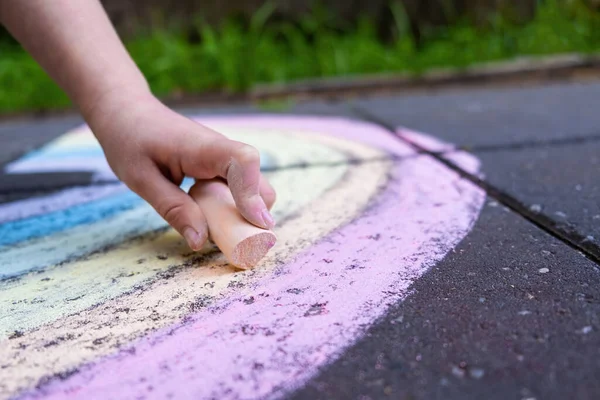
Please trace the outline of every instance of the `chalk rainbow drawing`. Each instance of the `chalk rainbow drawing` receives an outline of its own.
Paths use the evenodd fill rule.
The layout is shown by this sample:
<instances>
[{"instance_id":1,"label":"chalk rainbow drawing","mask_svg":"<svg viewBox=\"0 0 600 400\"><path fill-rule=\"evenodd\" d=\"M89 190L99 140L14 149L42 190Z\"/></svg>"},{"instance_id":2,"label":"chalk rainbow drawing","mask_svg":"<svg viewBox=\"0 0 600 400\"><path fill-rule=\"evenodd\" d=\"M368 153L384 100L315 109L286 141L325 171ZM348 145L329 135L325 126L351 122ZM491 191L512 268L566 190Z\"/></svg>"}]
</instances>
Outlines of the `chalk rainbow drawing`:
<instances>
[{"instance_id":1,"label":"chalk rainbow drawing","mask_svg":"<svg viewBox=\"0 0 600 400\"><path fill-rule=\"evenodd\" d=\"M485 194L430 157L418 153L382 129L369 123L338 118L261 115L202 117L198 121L260 149L266 173L279 195L275 209L279 242L258 269L240 272L229 267L221 254L208 244L200 253L192 253L147 204L119 184L67 189L51 195L0 205L0 398L219 398L279 398L301 386L337 358L394 304L408 296L410 285L458 244L476 222ZM11 172L91 170L104 179L113 177L92 134L83 126L6 167ZM437 150L452 147L425 135L400 129L399 133ZM480 163L471 155L455 151L448 157L475 174Z\"/></svg>"}]
</instances>

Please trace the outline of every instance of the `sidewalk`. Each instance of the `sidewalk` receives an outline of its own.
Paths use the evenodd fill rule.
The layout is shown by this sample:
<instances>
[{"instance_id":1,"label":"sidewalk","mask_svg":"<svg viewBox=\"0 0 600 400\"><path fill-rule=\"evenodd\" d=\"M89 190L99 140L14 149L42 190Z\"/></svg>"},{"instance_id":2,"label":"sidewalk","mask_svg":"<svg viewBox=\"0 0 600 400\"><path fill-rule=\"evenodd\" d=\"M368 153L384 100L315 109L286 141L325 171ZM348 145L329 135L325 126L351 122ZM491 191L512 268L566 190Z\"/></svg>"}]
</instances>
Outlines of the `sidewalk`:
<instances>
[{"instance_id":1,"label":"sidewalk","mask_svg":"<svg viewBox=\"0 0 600 400\"><path fill-rule=\"evenodd\" d=\"M600 393L600 159L600 83L567 83L523 88L445 90L437 93L377 96L337 102L314 101L299 104L280 114L295 116L281 119L248 105L217 110L181 109L256 145L264 155L264 165L280 197L278 203L280 245L262 269L247 274L230 270L213 250L199 257L187 253L176 237L163 234L161 222L120 187L78 189L89 198L78 202L60 193L0 197L0 317L0 399L18 395L57 399L67 394L107 396L256 398L277 395L300 399L433 399L531 399L596 398ZM0 165L78 126L81 121L72 117L0 125ZM38 164L20 164L24 171L50 170L47 153Z\"/></svg>"}]
</instances>

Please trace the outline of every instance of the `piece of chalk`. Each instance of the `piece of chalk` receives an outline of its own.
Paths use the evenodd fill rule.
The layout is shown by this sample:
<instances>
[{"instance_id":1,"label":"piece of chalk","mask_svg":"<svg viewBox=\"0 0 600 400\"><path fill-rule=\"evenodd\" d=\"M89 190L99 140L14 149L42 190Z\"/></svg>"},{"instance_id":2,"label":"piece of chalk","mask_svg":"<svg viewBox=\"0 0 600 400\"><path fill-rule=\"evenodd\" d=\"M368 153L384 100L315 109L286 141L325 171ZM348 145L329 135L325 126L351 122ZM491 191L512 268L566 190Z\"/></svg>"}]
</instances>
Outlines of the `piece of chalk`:
<instances>
[{"instance_id":1,"label":"piece of chalk","mask_svg":"<svg viewBox=\"0 0 600 400\"><path fill-rule=\"evenodd\" d=\"M254 267L267 253L275 245L276 237L273 232L257 227L249 222L239 213L229 188L222 180L215 179L207 181L199 181L191 188L189 193L199 205L203 212L207 221L210 239L215 243L231 264L239 268L246 269Z\"/></svg>"}]
</instances>

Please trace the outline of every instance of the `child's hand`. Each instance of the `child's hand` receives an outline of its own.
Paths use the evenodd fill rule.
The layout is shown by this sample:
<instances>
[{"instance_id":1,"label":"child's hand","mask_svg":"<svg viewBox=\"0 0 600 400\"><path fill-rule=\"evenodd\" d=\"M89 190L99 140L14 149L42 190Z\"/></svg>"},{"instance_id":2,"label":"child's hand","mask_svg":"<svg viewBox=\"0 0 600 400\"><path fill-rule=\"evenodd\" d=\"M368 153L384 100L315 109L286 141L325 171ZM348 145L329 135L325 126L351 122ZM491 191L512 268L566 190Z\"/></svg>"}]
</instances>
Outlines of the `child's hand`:
<instances>
[{"instance_id":1,"label":"child's hand","mask_svg":"<svg viewBox=\"0 0 600 400\"><path fill-rule=\"evenodd\" d=\"M171 111L151 95L146 81L120 41L99 1L54 0L50 2L42 0L16 1L0 0L0 21L33 55L76 104L102 145L109 163L117 176L155 208L172 226L184 236L193 249L199 249L207 238L207 228L205 219L198 205L178 187L185 176L201 179L220 177L227 179L238 209L247 220L260 227L269 228L274 224L268 210L275 200L275 192L260 175L258 152L252 147L229 140L217 133Z\"/></svg>"},{"instance_id":2,"label":"child's hand","mask_svg":"<svg viewBox=\"0 0 600 400\"><path fill-rule=\"evenodd\" d=\"M199 206L179 186L185 176L201 179L226 178L240 213L251 223L264 228L272 228L274 223L269 211L275 200L275 191L261 175L258 150L250 146L230 140L216 132L174 112L148 94L128 94L121 92L108 95L87 113L88 122L103 147L108 161L115 174L130 188L151 204L162 217L185 238L192 249L199 250L207 239L207 224Z\"/></svg>"}]
</instances>

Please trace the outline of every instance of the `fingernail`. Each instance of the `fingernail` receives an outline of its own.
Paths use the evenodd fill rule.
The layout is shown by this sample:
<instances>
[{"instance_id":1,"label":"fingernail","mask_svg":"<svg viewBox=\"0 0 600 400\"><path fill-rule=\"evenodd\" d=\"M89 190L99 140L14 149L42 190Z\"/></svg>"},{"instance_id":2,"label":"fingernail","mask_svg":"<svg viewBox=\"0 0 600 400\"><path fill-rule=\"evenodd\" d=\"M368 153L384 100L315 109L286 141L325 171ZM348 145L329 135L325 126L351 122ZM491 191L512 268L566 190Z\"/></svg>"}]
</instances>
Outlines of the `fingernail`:
<instances>
[{"instance_id":1,"label":"fingernail","mask_svg":"<svg viewBox=\"0 0 600 400\"><path fill-rule=\"evenodd\" d=\"M192 228L188 228L184 231L183 235L187 242L189 246L192 250L197 251L201 249L203 244L201 236L193 229Z\"/></svg>"},{"instance_id":2,"label":"fingernail","mask_svg":"<svg viewBox=\"0 0 600 400\"><path fill-rule=\"evenodd\" d=\"M263 220L268 229L272 229L275 225L275 222L273 218L267 209L262 210L262 214Z\"/></svg>"}]
</instances>

